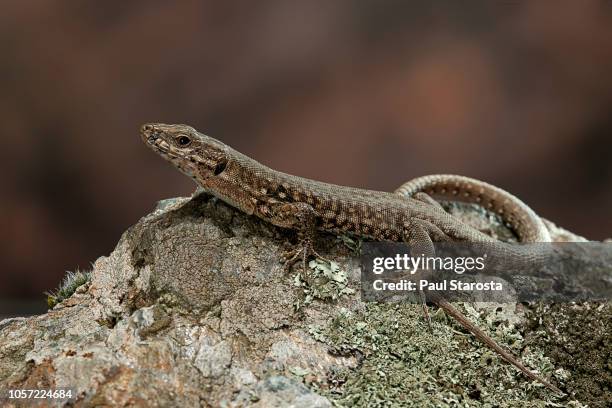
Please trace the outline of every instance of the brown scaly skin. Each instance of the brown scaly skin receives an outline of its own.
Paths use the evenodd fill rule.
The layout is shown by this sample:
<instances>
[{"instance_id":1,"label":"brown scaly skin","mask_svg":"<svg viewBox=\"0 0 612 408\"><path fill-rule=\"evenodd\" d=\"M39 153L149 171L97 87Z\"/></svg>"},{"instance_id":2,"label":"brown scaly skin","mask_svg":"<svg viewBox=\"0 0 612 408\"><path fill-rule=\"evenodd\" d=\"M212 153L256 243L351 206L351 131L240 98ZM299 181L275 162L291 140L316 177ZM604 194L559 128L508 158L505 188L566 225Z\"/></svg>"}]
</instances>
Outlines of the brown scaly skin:
<instances>
[{"instance_id":1,"label":"brown scaly skin","mask_svg":"<svg viewBox=\"0 0 612 408\"><path fill-rule=\"evenodd\" d=\"M200 133L186 125L146 124L141 127L141 137L147 145L190 177L206 191L245 213L256 216L277 226L298 231L303 236L304 246L296 253L306 257L316 230L338 233L348 233L382 240L406 242L427 256L434 256L433 241L498 242L492 238L466 225L446 212L428 195L421 193L415 194L423 185L431 190L437 182L399 187L397 194L339 186L311 180L275 171L236 151L221 142ZM556 393L563 394L560 390L529 370L514 356L499 345L444 299L437 295L428 292L428 299L443 309L469 331L530 378L540 382ZM536 215L525 211L526 206L507 193L504 205L495 208L505 215L512 214L506 220L519 227L516 232L526 234L530 240L543 236ZM472 183L467 186L476 188L474 196L485 202L496 202L500 189L493 190ZM524 253L510 245L499 243L499 250L508 255L535 259L537 254ZM438 185L458 180L444 179Z\"/></svg>"},{"instance_id":2,"label":"brown scaly skin","mask_svg":"<svg viewBox=\"0 0 612 408\"><path fill-rule=\"evenodd\" d=\"M422 192L432 197L478 204L487 209L502 216L503 220L515 231L523 243L544 242L550 242L551 238L548 230L542 219L530 208L515 196L497 187L482 181L462 176L437 174L415 178L405 183L397 189L396 193L409 197Z\"/></svg>"}]
</instances>

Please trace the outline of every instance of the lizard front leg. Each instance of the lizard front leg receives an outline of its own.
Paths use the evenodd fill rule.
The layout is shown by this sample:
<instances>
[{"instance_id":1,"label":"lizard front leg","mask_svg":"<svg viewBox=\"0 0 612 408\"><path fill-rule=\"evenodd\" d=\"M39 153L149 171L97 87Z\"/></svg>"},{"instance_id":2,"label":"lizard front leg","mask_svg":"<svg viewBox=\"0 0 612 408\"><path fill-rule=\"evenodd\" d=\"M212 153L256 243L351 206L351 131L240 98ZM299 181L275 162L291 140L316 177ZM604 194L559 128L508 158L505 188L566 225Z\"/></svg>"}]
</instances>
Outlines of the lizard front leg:
<instances>
[{"instance_id":1,"label":"lizard front leg","mask_svg":"<svg viewBox=\"0 0 612 408\"><path fill-rule=\"evenodd\" d=\"M306 270L306 261L310 253L318 257L325 259L314 250L313 244L316 233L317 218L317 214L313 207L306 203L283 203L267 207L264 215L275 225L297 231L299 242L298 247L290 251L284 256L286 260L284 266L287 271L293 264L301 254L302 258L303 269Z\"/></svg>"}]
</instances>

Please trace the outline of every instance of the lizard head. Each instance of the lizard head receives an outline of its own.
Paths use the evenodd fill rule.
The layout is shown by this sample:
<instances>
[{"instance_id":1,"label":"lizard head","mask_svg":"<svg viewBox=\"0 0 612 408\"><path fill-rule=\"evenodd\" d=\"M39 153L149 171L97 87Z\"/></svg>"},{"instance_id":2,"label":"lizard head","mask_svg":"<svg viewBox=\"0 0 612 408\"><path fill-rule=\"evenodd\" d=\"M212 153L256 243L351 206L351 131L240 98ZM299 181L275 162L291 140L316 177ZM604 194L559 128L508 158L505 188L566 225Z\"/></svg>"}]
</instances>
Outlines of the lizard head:
<instances>
[{"instance_id":1,"label":"lizard head","mask_svg":"<svg viewBox=\"0 0 612 408\"><path fill-rule=\"evenodd\" d=\"M141 126L141 138L150 148L172 163L183 173L193 178L202 185L206 185L207 180L220 175L226 168L228 162L227 147L222 143L210 137L200 133L190 126L181 125L155 124L151 123Z\"/></svg>"}]
</instances>

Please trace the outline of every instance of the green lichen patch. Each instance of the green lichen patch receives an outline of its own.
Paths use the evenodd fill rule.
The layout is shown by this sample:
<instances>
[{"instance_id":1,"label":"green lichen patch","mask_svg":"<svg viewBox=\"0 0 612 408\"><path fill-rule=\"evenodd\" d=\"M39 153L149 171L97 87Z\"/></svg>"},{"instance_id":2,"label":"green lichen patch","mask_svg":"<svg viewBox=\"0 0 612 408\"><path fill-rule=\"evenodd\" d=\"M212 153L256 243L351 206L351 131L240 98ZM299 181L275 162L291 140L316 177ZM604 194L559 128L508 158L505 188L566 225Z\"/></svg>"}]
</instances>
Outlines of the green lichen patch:
<instances>
[{"instance_id":1,"label":"green lichen patch","mask_svg":"<svg viewBox=\"0 0 612 408\"><path fill-rule=\"evenodd\" d=\"M63 279L58 289L45 293L47 296L47 304L50 309L71 296L76 290L80 286L90 281L91 277L91 272L87 271L81 271L77 269L75 272L67 271L66 275Z\"/></svg>"},{"instance_id":2,"label":"green lichen patch","mask_svg":"<svg viewBox=\"0 0 612 408\"><path fill-rule=\"evenodd\" d=\"M590 407L612 407L612 305L608 303L588 303L568 304L537 304L528 314L529 322L528 329L529 335L528 340L536 346L546 350L547 355L551 356L566 372L571 373L566 380L566 387L569 394Z\"/></svg>"},{"instance_id":3,"label":"green lichen patch","mask_svg":"<svg viewBox=\"0 0 612 408\"><path fill-rule=\"evenodd\" d=\"M302 289L303 295L294 305L295 310L299 310L304 306L309 305L313 300L332 301L336 300L344 295L354 294L356 291L348 286L348 278L346 272L340 269L339 265L335 262L317 258L310 261L306 270L301 270L295 274L293 279L294 285Z\"/></svg>"},{"instance_id":4,"label":"green lichen patch","mask_svg":"<svg viewBox=\"0 0 612 408\"><path fill-rule=\"evenodd\" d=\"M338 407L425 407L468 406L472 407L581 406L576 402L569 402L561 400L540 384L524 378L521 373L464 331L458 324L433 321L433 335L427 329L420 306L403 304L367 304L363 310L356 312L343 311L327 326L309 328L314 338L329 345L330 353L355 356L359 363L357 369L344 369L331 373L326 384L314 383L309 385L334 402ZM473 309L468 314L498 342L508 348L545 376L549 376L554 368L539 348L526 347L522 337L514 326L491 316L499 313L495 308L480 313Z\"/></svg>"}]
</instances>

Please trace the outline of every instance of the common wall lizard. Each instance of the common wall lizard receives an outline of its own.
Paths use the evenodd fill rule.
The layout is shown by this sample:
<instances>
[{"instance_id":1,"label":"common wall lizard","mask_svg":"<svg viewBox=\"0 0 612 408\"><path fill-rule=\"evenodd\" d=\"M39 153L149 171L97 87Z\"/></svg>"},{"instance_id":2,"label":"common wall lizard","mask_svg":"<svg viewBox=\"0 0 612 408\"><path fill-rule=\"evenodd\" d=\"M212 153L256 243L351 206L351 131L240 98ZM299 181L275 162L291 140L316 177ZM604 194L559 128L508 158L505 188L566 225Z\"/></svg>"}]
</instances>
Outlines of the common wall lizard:
<instances>
[{"instance_id":1,"label":"common wall lizard","mask_svg":"<svg viewBox=\"0 0 612 408\"><path fill-rule=\"evenodd\" d=\"M141 137L147 145L191 178L206 191L245 213L256 216L277 226L299 231L303 244L296 252L306 258L309 252L313 252L312 243L317 230L339 234L348 233L380 240L404 242L424 253L433 253L433 241L498 242L493 238L467 225L449 214L422 190L480 203L501 215L515 230L524 243L550 240L545 226L533 212L518 199L502 190L478 181L458 176L429 176L405 184L394 193L373 191L335 185L311 180L275 171L240 153L219 141L203 134L186 125L147 124L141 127ZM558 388L525 367L519 359L499 345L453 306L439 295L428 293L427 299L440 307L459 322L462 326L530 378L540 382L556 393L563 394ZM500 251L528 258L538 255L523 252L511 245L499 243Z\"/></svg>"}]
</instances>

